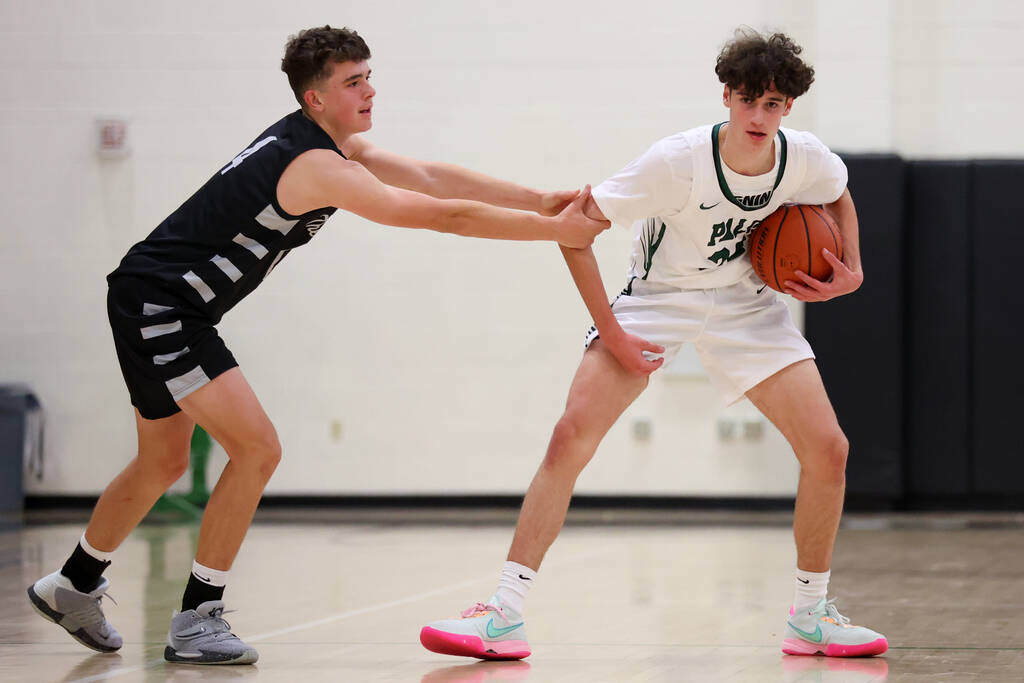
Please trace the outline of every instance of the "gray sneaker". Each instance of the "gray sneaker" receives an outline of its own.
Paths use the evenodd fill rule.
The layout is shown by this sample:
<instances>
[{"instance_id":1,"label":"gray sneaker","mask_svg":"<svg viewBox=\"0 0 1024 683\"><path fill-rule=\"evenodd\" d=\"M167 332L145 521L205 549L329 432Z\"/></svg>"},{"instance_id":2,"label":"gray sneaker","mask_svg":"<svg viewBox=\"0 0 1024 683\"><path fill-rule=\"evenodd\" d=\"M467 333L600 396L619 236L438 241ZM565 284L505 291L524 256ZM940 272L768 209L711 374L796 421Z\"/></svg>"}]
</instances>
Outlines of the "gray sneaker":
<instances>
[{"instance_id":1,"label":"gray sneaker","mask_svg":"<svg viewBox=\"0 0 1024 683\"><path fill-rule=\"evenodd\" d=\"M178 613L173 616L168 636L168 644L164 652L164 659L170 662L204 664L252 664L258 660L258 654L255 649L245 643L230 631L230 624L221 616L224 612L224 601L208 601L199 605L197 609Z\"/></svg>"},{"instance_id":2,"label":"gray sneaker","mask_svg":"<svg viewBox=\"0 0 1024 683\"><path fill-rule=\"evenodd\" d=\"M33 606L40 615L66 629L74 639L89 648L101 652L113 652L121 648L123 643L122 637L105 619L100 603L110 585L105 576L93 591L86 593L78 591L67 577L57 571L40 579L26 590Z\"/></svg>"}]
</instances>

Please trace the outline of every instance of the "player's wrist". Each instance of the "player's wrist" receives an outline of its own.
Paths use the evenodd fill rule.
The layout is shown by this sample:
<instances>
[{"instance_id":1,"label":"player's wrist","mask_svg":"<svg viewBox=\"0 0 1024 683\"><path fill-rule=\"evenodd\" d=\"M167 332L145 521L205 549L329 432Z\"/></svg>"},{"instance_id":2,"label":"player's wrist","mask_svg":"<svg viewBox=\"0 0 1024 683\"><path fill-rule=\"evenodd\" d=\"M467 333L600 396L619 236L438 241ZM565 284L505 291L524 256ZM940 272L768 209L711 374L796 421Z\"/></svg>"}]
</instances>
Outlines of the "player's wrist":
<instances>
[{"instance_id":1,"label":"player's wrist","mask_svg":"<svg viewBox=\"0 0 1024 683\"><path fill-rule=\"evenodd\" d=\"M599 336L611 347L617 347L622 345L626 338L625 332L614 318L611 318L611 321L597 324Z\"/></svg>"},{"instance_id":2,"label":"player's wrist","mask_svg":"<svg viewBox=\"0 0 1024 683\"><path fill-rule=\"evenodd\" d=\"M549 234L550 239L564 246L568 246L563 242L569 237L568 227L566 223L559 215L551 216L538 215L533 215L532 220L539 222Z\"/></svg>"},{"instance_id":3,"label":"player's wrist","mask_svg":"<svg viewBox=\"0 0 1024 683\"><path fill-rule=\"evenodd\" d=\"M548 193L538 190L530 188L524 188L525 195L524 208L527 210L532 211L538 214L545 215L547 209Z\"/></svg>"}]
</instances>

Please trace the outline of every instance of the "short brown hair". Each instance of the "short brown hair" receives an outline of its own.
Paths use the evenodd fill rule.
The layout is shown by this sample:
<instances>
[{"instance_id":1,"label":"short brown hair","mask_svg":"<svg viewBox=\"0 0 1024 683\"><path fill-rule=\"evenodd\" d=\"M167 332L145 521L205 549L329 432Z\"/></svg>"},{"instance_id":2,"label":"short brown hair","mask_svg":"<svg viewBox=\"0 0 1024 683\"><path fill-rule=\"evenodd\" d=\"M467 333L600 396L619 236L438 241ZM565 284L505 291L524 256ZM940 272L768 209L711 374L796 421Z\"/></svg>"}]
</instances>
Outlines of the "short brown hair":
<instances>
[{"instance_id":1,"label":"short brown hair","mask_svg":"<svg viewBox=\"0 0 1024 683\"><path fill-rule=\"evenodd\" d=\"M787 97L797 98L807 92L814 80L814 69L799 58L802 48L784 33L775 33L767 37L749 28L737 29L734 39L724 46L718 57L715 70L719 80L733 90L739 90L753 98L761 97L770 86Z\"/></svg>"},{"instance_id":2,"label":"short brown hair","mask_svg":"<svg viewBox=\"0 0 1024 683\"><path fill-rule=\"evenodd\" d=\"M281 70L286 73L296 99L302 107L306 107L302 95L316 82L329 76L334 64L348 61L359 62L371 58L370 50L362 38L353 30L346 28L334 28L326 26L306 29L289 38L281 64Z\"/></svg>"}]
</instances>

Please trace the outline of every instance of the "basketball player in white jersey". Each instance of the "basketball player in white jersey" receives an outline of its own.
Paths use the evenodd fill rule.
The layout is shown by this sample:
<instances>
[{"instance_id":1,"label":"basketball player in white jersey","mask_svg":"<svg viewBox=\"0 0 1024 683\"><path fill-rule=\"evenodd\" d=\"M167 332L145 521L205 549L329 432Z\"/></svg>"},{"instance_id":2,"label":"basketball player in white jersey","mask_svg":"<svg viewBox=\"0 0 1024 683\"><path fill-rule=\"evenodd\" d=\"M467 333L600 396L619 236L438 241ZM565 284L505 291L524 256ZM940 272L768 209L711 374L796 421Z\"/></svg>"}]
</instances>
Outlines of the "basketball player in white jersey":
<instances>
[{"instance_id":1,"label":"basketball player in white jersey","mask_svg":"<svg viewBox=\"0 0 1024 683\"><path fill-rule=\"evenodd\" d=\"M748 397L790 442L801 467L794 521L797 560L794 595L781 650L796 655L859 656L880 654L888 648L884 635L851 624L826 597L833 547L842 510L848 444L827 396L809 346L790 319L786 305L755 276L746 251L746 237L758 223L785 202L822 205L837 221L845 247L844 261L825 251L834 275L826 282L805 275L784 284L787 292L803 302L823 301L855 291L863 281L858 244L858 224L843 162L811 133L780 128L782 119L813 82L813 69L800 59L801 48L783 33L766 36L744 30L722 49L716 65L729 121L695 128L657 141L648 151L594 189L584 211L592 217L635 227L632 260L625 289L610 308L592 250L562 249L577 286L596 324L587 337L587 349L571 386L565 412L556 425L544 459L527 492L508 557L493 597L464 611L461 618L435 622L421 629L421 642L432 651L489 659L517 659L530 655L523 622L524 601L544 556L562 527L576 479L613 423L647 386L649 374L671 359L685 342L693 343L711 380L729 403Z\"/></svg>"},{"instance_id":2,"label":"basketball player in white jersey","mask_svg":"<svg viewBox=\"0 0 1024 683\"><path fill-rule=\"evenodd\" d=\"M268 127L142 241L133 246L108 278L108 311L118 358L135 412L140 451L101 495L83 536L61 569L35 582L26 593L40 615L62 626L85 647L110 653L122 647L122 638L105 617L100 604L110 583L102 575L115 551L161 495L187 468L193 426L202 425L224 448L230 458L205 508L193 567L185 587L180 610L171 620L164 656L168 661L197 664L244 664L256 662L257 651L233 634L223 616L226 578L263 492L282 455L276 431L214 325L256 287L291 250L309 242L338 208L378 223L495 239L556 241L568 247L585 247L610 223L585 217L581 211L588 192L543 193L450 165L416 161L379 149L357 134L371 129L374 88L370 85L369 48L354 31L326 26L301 32L289 41L282 64L300 108Z\"/></svg>"}]
</instances>

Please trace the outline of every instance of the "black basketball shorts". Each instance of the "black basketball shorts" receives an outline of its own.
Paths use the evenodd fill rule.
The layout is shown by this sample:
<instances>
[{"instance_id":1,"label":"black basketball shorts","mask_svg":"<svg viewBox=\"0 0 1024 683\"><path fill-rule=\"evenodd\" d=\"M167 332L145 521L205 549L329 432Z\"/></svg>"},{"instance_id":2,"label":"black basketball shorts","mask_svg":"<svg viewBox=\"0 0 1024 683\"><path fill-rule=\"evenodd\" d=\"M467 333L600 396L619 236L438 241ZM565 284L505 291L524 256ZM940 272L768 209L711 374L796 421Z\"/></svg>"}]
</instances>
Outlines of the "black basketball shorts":
<instances>
[{"instance_id":1,"label":"black basketball shorts","mask_svg":"<svg viewBox=\"0 0 1024 683\"><path fill-rule=\"evenodd\" d=\"M157 419L172 416L181 410L176 403L237 364L210 320L192 309L179 298L143 280L131 278L117 278L111 282L108 292L107 305L118 360L133 404L145 419Z\"/></svg>"}]
</instances>

